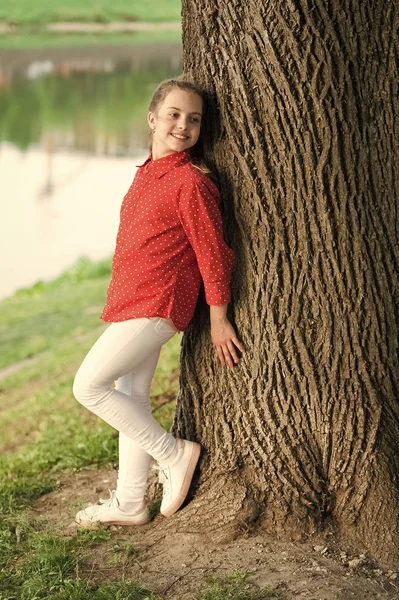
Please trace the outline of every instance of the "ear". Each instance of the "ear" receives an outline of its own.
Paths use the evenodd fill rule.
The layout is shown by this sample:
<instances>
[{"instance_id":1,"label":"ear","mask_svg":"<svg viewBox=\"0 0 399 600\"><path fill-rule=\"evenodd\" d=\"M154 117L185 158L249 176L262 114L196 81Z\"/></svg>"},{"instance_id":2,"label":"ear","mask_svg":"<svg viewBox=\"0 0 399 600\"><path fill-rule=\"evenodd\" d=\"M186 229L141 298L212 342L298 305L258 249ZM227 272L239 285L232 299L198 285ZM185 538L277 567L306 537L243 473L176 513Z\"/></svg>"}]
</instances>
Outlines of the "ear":
<instances>
[{"instance_id":1,"label":"ear","mask_svg":"<svg viewBox=\"0 0 399 600\"><path fill-rule=\"evenodd\" d=\"M150 112L149 112L147 116L148 123L151 129L154 130L156 125L156 118L154 113Z\"/></svg>"}]
</instances>

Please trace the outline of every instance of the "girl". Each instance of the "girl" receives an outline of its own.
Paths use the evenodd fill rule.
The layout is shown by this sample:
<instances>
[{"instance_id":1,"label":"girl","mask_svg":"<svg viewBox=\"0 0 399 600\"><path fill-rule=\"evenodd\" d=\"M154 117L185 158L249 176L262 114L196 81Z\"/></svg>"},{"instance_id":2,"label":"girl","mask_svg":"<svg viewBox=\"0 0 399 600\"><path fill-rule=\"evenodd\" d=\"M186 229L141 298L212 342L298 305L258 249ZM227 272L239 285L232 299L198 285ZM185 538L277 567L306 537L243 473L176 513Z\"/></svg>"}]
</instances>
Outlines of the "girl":
<instances>
[{"instance_id":1,"label":"girl","mask_svg":"<svg viewBox=\"0 0 399 600\"><path fill-rule=\"evenodd\" d=\"M92 505L77 513L75 520L80 526L89 526L95 522L123 525L138 525L147 523L150 518L144 499L151 456L157 461L163 490L161 513L169 517L179 509L186 497L200 453L199 444L186 440L176 439L162 428L152 416L149 401L150 386L162 346L177 332L185 329L193 315L202 277L211 319L211 338L222 365L232 366L239 361L236 350L244 351L232 326L226 317L227 305L230 299L229 284L234 259L232 250L223 241L221 217L218 209L219 191L206 175L202 164L195 161L190 152L198 153L201 143L200 135L204 104L203 90L194 83L180 79L163 81L154 93L149 109L148 122L152 132L151 156L138 168L135 178L122 203L116 246L106 304L100 318L111 324L88 353L75 378L74 393L77 400L119 431L119 466L116 490L112 491L109 500Z\"/></svg>"}]
</instances>

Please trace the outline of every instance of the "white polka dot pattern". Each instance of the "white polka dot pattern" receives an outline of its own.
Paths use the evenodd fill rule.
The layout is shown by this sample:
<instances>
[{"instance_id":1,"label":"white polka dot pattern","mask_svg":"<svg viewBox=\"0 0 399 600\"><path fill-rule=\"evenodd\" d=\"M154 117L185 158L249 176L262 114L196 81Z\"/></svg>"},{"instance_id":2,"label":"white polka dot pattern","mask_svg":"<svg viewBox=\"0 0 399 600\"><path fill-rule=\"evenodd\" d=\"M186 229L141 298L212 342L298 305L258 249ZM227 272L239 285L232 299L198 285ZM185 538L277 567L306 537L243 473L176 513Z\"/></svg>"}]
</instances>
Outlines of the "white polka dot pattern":
<instances>
[{"instance_id":1,"label":"white polka dot pattern","mask_svg":"<svg viewBox=\"0 0 399 600\"><path fill-rule=\"evenodd\" d=\"M184 330L193 316L201 281L203 279L207 303L213 306L230 302L230 281L234 260L234 253L223 240L222 221L218 207L219 193L212 181L192 165L189 151L183 151L155 160L150 156L138 170L121 206L120 221L112 267L112 278L108 289L106 304L100 318L108 322L117 322L133 318L158 316L171 319L178 330Z\"/></svg>"}]
</instances>

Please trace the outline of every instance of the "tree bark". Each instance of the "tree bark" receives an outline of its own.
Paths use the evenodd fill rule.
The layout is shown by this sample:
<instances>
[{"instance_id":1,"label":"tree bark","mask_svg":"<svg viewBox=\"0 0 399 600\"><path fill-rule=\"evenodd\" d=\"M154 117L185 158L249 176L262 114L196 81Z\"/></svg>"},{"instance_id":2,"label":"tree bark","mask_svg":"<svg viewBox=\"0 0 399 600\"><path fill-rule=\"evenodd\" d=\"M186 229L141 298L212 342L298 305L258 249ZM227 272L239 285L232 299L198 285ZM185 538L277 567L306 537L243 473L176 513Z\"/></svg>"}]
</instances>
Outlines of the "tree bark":
<instances>
[{"instance_id":1,"label":"tree bark","mask_svg":"<svg viewBox=\"0 0 399 600\"><path fill-rule=\"evenodd\" d=\"M399 426L398 301L399 247L398 239L399 157L398 44L398 5L395 1L249 0L182 0L184 75L204 84L214 99L208 109L206 136L211 145L208 155L217 167L227 243L236 251L236 263L232 286L231 317L247 350L238 366L230 370L221 367L210 341L208 309L201 298L193 321L184 336L181 361L181 386L174 428L175 433L199 441L204 449L197 498L179 518L188 528L208 530L223 540L253 525L282 537L300 539L333 524L346 544L369 552L384 565L399 566Z\"/></svg>"}]
</instances>

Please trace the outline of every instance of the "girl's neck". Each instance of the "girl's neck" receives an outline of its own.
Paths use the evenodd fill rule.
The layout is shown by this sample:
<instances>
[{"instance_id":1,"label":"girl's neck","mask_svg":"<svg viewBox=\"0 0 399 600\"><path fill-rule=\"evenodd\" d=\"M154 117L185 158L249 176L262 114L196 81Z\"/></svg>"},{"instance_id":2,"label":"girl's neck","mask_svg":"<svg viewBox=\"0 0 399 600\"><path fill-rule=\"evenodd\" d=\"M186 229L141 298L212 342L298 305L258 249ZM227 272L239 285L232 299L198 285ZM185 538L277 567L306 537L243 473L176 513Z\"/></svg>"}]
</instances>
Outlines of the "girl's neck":
<instances>
[{"instance_id":1,"label":"girl's neck","mask_svg":"<svg viewBox=\"0 0 399 600\"><path fill-rule=\"evenodd\" d=\"M151 151L151 156L153 161L155 161L169 156L170 157L179 154L186 151L187 150L183 150L179 152L175 151L167 152L158 152L152 148Z\"/></svg>"}]
</instances>

